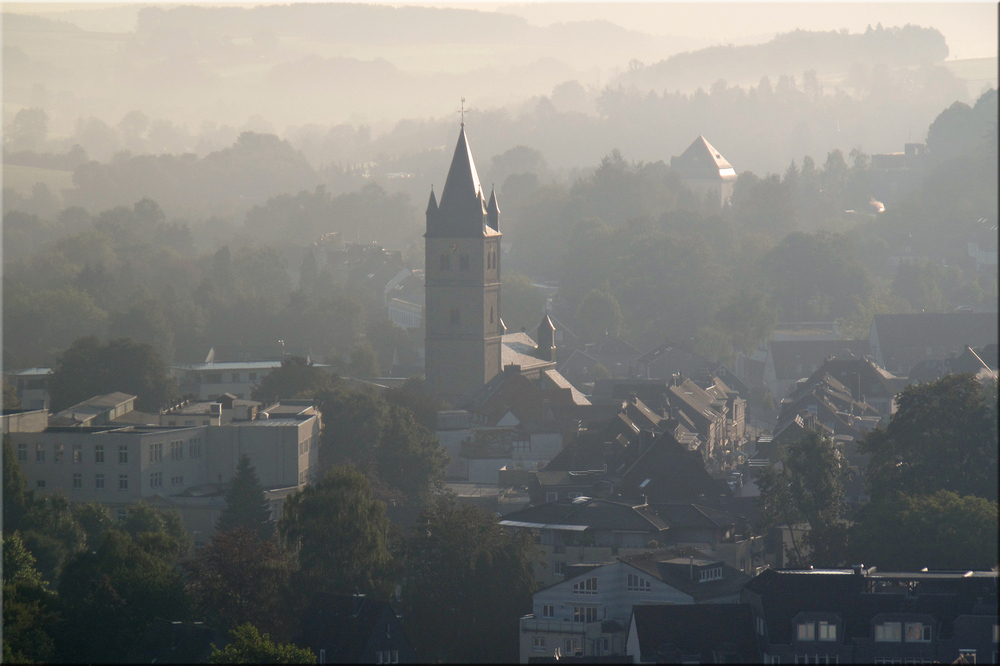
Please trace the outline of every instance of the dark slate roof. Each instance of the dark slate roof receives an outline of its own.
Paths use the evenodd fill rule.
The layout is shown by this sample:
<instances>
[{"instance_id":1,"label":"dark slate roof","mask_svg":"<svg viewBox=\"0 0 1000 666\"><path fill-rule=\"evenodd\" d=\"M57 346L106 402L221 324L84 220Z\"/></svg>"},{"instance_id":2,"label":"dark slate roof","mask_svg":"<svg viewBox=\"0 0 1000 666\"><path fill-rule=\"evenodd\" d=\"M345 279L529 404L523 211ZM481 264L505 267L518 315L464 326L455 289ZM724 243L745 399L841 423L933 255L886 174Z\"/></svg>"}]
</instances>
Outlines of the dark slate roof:
<instances>
[{"instance_id":1,"label":"dark slate roof","mask_svg":"<svg viewBox=\"0 0 1000 666\"><path fill-rule=\"evenodd\" d=\"M701 455L695 451L686 451L671 433L663 433L635 459L622 476L621 489L622 496L637 498L645 496L647 501L661 503L682 502L695 502L713 504L732 494L725 482L713 479L706 469Z\"/></svg>"},{"instance_id":2,"label":"dark slate roof","mask_svg":"<svg viewBox=\"0 0 1000 666\"><path fill-rule=\"evenodd\" d=\"M439 208L445 209L451 202L463 199L472 199L483 196L481 185L463 123L453 157L442 193Z\"/></svg>"},{"instance_id":3,"label":"dark slate roof","mask_svg":"<svg viewBox=\"0 0 1000 666\"><path fill-rule=\"evenodd\" d=\"M731 527L737 523L737 518L733 516L711 508L689 503L680 504L672 503L653 505L658 515L669 527L706 528Z\"/></svg>"},{"instance_id":4,"label":"dark slate roof","mask_svg":"<svg viewBox=\"0 0 1000 666\"><path fill-rule=\"evenodd\" d=\"M750 604L724 604L664 605L637 605L632 609L642 661L655 660L659 663L675 663L690 661L701 663L759 663L762 659Z\"/></svg>"},{"instance_id":5,"label":"dark slate roof","mask_svg":"<svg viewBox=\"0 0 1000 666\"><path fill-rule=\"evenodd\" d=\"M912 365L925 357L927 347L931 347L933 355L940 356L952 352L961 352L966 345L976 346L996 344L998 339L997 312L954 312L944 313L880 314L874 315L872 327L876 331L885 367L894 368L901 364L900 372L908 372Z\"/></svg>"},{"instance_id":6,"label":"dark slate roof","mask_svg":"<svg viewBox=\"0 0 1000 666\"><path fill-rule=\"evenodd\" d=\"M488 224L487 205L463 124L439 203L436 207L433 194L429 201L427 211L427 226L426 237L477 237L499 235L499 229ZM494 198L492 202L496 210L491 212L489 219L498 218L499 211ZM499 222L492 222L498 227Z\"/></svg>"},{"instance_id":7,"label":"dark slate roof","mask_svg":"<svg viewBox=\"0 0 1000 666\"><path fill-rule=\"evenodd\" d=\"M738 594L751 577L719 560L691 548L672 548L662 550L618 557L620 561L643 572L692 597L696 602ZM722 566L723 578L709 581L692 580L692 568L697 579L698 569Z\"/></svg>"},{"instance_id":8,"label":"dark slate roof","mask_svg":"<svg viewBox=\"0 0 1000 666\"><path fill-rule=\"evenodd\" d=\"M808 376L821 366L830 355L845 357L851 356L860 357L872 354L869 340L790 340L769 342L776 378L780 380L793 380ZM797 369L800 363L803 370Z\"/></svg>"},{"instance_id":9,"label":"dark slate roof","mask_svg":"<svg viewBox=\"0 0 1000 666\"><path fill-rule=\"evenodd\" d=\"M584 531L577 528L612 531L627 531L653 533L658 533L668 528L649 506L582 497L573 499L564 499L538 506L532 506L506 515L499 524L516 527L547 527L551 529L568 529L572 531Z\"/></svg>"},{"instance_id":10,"label":"dark slate roof","mask_svg":"<svg viewBox=\"0 0 1000 666\"><path fill-rule=\"evenodd\" d=\"M878 573L861 575L852 571L834 570L794 571L768 569L747 583L744 589L760 597L768 629L768 639L773 644L791 644L793 637L793 620L800 612L822 612L838 614L844 622L842 642L847 643L854 639L871 637L871 621L880 613L926 613L934 616L939 624L940 638L951 638L954 618L962 614L971 612L978 598L988 597L991 604L996 604L996 573L991 571L977 576L969 576L961 572L947 574L933 573ZM918 580L915 596L899 593L865 593L866 585L904 580Z\"/></svg>"}]
</instances>

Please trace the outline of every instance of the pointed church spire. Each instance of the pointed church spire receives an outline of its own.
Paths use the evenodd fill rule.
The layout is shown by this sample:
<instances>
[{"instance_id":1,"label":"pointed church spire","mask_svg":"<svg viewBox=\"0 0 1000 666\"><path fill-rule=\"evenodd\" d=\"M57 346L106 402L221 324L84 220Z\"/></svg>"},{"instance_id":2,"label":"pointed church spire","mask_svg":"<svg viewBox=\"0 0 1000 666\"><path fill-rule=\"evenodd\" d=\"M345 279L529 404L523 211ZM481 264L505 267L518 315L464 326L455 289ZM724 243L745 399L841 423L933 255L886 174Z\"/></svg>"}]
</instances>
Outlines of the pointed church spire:
<instances>
[{"instance_id":1,"label":"pointed church spire","mask_svg":"<svg viewBox=\"0 0 1000 666\"><path fill-rule=\"evenodd\" d=\"M482 197L480 182L468 142L463 123L440 201L440 208L451 208L456 206L461 209L471 205L473 201Z\"/></svg>"}]
</instances>

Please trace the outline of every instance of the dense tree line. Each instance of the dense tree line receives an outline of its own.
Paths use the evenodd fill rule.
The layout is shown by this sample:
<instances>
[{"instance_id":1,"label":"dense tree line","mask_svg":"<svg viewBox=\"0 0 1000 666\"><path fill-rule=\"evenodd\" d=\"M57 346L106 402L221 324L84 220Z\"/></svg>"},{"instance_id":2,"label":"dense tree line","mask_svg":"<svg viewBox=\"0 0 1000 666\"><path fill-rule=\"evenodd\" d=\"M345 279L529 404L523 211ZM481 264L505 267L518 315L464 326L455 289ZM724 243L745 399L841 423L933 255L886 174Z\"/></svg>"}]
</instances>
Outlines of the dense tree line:
<instances>
[{"instance_id":1,"label":"dense tree line","mask_svg":"<svg viewBox=\"0 0 1000 666\"><path fill-rule=\"evenodd\" d=\"M124 663L134 659L137 640L159 618L171 621L201 621L230 634L229 643L213 651L211 663L304 663L316 656L286 643L294 637L301 614L316 591L391 597L400 585L404 623L420 654L434 660L506 662L516 658L516 620L529 607L534 585L530 566L533 544L499 526L496 517L441 495L429 497L411 535L404 535L386 519L385 507L365 475L352 466L336 466L300 492L288 497L276 534L266 512L263 490L248 459L241 460L212 542L194 552L176 514L162 513L141 502L131 508L124 520L115 521L100 503L71 505L58 493L40 498L25 489L24 478L10 445L4 440L4 660ZM470 640L454 641L455 627L475 616L478 627Z\"/></svg>"},{"instance_id":2,"label":"dense tree line","mask_svg":"<svg viewBox=\"0 0 1000 666\"><path fill-rule=\"evenodd\" d=\"M790 559L795 566L841 567L856 561L892 571L915 571L925 567L932 569L990 569L997 562L997 479L998 449L996 380L978 381L974 376L959 374L905 388L898 398L899 406L885 428L872 429L859 444L859 451L871 455L864 477L870 501L850 513L845 505L843 485L849 472L845 457L832 440L817 432L808 432L784 451L779 465L767 471L760 480L764 525L788 526L803 523L810 527L802 539L793 535Z\"/></svg>"}]
</instances>

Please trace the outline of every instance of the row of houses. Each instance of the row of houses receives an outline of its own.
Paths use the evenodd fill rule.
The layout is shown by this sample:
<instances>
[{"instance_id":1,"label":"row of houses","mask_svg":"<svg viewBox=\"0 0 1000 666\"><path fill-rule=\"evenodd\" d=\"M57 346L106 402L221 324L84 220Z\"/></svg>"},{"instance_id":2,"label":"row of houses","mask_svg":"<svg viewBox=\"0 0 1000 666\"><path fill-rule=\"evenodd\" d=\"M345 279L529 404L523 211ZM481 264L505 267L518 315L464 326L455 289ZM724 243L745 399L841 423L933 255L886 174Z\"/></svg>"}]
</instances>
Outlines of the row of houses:
<instances>
[{"instance_id":1,"label":"row of houses","mask_svg":"<svg viewBox=\"0 0 1000 666\"><path fill-rule=\"evenodd\" d=\"M566 579L534 594L532 613L520 618L520 663L547 662L559 657L639 663L936 663L998 663L997 571L882 573L859 564L848 570L767 570L752 578L703 553L688 549L670 549L639 555L624 555L603 564L571 566Z\"/></svg>"}]
</instances>

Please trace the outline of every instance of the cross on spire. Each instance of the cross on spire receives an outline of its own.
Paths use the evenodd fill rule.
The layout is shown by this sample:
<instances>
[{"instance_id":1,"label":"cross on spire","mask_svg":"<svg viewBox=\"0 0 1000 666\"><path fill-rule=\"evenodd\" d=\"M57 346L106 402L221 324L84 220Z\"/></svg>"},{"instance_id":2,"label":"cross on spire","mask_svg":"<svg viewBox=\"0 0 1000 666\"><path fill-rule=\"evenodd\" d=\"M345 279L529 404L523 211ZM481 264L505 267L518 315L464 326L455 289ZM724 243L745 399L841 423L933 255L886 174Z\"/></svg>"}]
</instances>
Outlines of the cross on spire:
<instances>
[{"instance_id":1,"label":"cross on spire","mask_svg":"<svg viewBox=\"0 0 1000 666\"><path fill-rule=\"evenodd\" d=\"M465 99L463 96L461 99L461 126L464 127L464 105Z\"/></svg>"}]
</instances>

